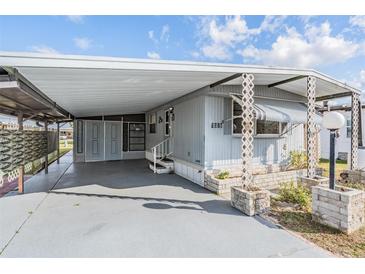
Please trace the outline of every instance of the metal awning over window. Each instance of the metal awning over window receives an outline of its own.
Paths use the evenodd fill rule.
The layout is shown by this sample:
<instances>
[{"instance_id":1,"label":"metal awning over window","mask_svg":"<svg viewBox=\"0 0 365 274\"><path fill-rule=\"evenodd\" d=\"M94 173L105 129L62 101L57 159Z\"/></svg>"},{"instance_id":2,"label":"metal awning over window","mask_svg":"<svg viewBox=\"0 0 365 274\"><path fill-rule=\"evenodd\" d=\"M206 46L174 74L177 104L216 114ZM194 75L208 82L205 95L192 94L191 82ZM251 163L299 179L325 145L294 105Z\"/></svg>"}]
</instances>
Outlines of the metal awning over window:
<instances>
[{"instance_id":1,"label":"metal awning over window","mask_svg":"<svg viewBox=\"0 0 365 274\"><path fill-rule=\"evenodd\" d=\"M307 122L307 106L303 103L299 102L285 101L272 99L260 98L254 98L254 104L255 118L258 120L264 120L282 122L302 124ZM241 105L242 96L237 94L231 94L232 99L236 102ZM315 123L320 124L322 119L320 115L316 114L315 117Z\"/></svg>"}]
</instances>

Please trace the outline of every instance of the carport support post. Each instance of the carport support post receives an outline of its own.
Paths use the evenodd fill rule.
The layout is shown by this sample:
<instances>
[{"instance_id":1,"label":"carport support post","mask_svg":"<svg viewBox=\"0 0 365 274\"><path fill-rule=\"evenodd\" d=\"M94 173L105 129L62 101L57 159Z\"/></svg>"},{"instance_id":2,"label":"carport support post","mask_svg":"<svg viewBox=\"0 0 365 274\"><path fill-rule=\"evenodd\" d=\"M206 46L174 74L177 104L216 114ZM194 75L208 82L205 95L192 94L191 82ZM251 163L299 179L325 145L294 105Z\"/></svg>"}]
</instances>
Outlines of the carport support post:
<instances>
[{"instance_id":1,"label":"carport support post","mask_svg":"<svg viewBox=\"0 0 365 274\"><path fill-rule=\"evenodd\" d=\"M45 174L48 174L48 121L45 121L44 124L44 129L46 137L47 142L47 146L45 152Z\"/></svg>"},{"instance_id":2,"label":"carport support post","mask_svg":"<svg viewBox=\"0 0 365 274\"><path fill-rule=\"evenodd\" d=\"M359 106L360 102L360 96L358 93L352 92L351 101L352 106L351 111L351 148L350 169L355 171L358 167L358 155L359 135L359 121L360 115L361 115Z\"/></svg>"},{"instance_id":3,"label":"carport support post","mask_svg":"<svg viewBox=\"0 0 365 274\"><path fill-rule=\"evenodd\" d=\"M241 139L242 145L241 149L242 167L242 185L245 187L249 187L253 180L252 171L252 161L254 148L253 147L254 121L254 78L253 74L244 73L242 76L242 115L241 113L242 121L242 135Z\"/></svg>"},{"instance_id":4,"label":"carport support post","mask_svg":"<svg viewBox=\"0 0 365 274\"><path fill-rule=\"evenodd\" d=\"M60 126L58 121L57 123L57 164L61 163L60 162L59 157L60 159Z\"/></svg>"},{"instance_id":5,"label":"carport support post","mask_svg":"<svg viewBox=\"0 0 365 274\"><path fill-rule=\"evenodd\" d=\"M316 159L317 159L315 151L315 125L314 121L315 113L316 86L316 78L312 76L308 76L307 79L307 132L306 136L307 158L307 178L314 178L316 174Z\"/></svg>"},{"instance_id":6,"label":"carport support post","mask_svg":"<svg viewBox=\"0 0 365 274\"><path fill-rule=\"evenodd\" d=\"M19 167L18 188L18 193L24 193L24 164L23 161ZM18 129L19 131L23 131L24 127L23 126L23 114L21 111L18 115ZM22 157L24 156L23 154Z\"/></svg>"}]
</instances>

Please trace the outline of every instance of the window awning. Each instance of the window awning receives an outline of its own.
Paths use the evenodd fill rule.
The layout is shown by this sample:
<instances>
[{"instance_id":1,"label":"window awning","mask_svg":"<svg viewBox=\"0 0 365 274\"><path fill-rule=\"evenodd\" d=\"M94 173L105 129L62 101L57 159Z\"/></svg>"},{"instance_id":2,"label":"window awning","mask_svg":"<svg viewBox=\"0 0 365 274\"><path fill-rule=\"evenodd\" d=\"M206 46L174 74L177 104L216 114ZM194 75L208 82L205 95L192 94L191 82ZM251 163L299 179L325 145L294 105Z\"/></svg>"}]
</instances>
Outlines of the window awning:
<instances>
[{"instance_id":1,"label":"window awning","mask_svg":"<svg viewBox=\"0 0 365 274\"><path fill-rule=\"evenodd\" d=\"M272 99L260 98L254 98L254 104L255 118L258 120L264 120L282 122L292 123L303 124L307 122L307 106L303 103L299 102L285 101ZM230 94L234 101L241 105L242 101L242 96L237 94ZM320 124L322 119L320 115L315 114L315 123Z\"/></svg>"}]
</instances>

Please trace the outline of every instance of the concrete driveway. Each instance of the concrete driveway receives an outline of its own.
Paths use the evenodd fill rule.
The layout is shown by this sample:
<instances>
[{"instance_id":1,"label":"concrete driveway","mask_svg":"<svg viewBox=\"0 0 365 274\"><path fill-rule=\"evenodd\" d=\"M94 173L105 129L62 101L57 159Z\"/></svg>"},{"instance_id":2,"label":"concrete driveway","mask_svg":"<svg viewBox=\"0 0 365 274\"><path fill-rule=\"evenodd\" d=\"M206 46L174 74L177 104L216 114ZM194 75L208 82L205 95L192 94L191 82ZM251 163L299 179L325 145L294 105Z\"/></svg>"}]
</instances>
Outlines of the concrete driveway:
<instances>
[{"instance_id":1,"label":"concrete driveway","mask_svg":"<svg viewBox=\"0 0 365 274\"><path fill-rule=\"evenodd\" d=\"M298 238L258 217L254 218L246 217L231 207L228 201L176 175L155 175L147 167L147 161L138 160L76 164L72 164L70 155L62 158L60 165L52 164L48 176L41 173L26 183L26 195L10 195L0 199L0 211L3 215L0 219L0 241L3 257L328 257L330 254Z\"/></svg>"}]
</instances>

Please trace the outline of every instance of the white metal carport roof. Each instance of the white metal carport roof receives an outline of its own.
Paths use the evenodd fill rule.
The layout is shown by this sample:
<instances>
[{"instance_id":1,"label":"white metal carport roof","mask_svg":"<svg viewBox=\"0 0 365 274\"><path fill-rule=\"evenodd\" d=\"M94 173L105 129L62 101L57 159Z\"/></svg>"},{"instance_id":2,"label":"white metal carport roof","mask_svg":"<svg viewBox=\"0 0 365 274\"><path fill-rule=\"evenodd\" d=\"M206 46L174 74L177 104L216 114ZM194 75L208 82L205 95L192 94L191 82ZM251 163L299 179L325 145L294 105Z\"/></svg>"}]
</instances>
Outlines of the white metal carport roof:
<instances>
[{"instance_id":1,"label":"white metal carport roof","mask_svg":"<svg viewBox=\"0 0 365 274\"><path fill-rule=\"evenodd\" d=\"M134 59L65 55L49 55L29 53L0 52L0 66L9 69L15 69L52 100L75 116L85 116L142 113L201 88L207 86L237 73L253 73L255 77L255 85L268 85L297 76L315 76L317 80L317 96L323 96L351 91L360 92L360 91L334 79L313 70L227 64ZM277 86L278 88L304 96L306 95L306 80L305 78ZM240 79L236 78L223 84L240 84Z\"/></svg>"}]
</instances>

